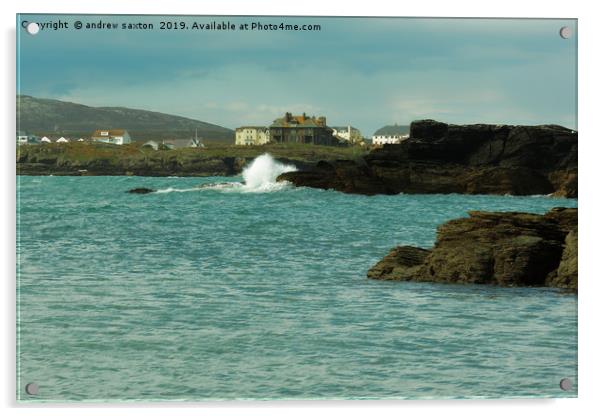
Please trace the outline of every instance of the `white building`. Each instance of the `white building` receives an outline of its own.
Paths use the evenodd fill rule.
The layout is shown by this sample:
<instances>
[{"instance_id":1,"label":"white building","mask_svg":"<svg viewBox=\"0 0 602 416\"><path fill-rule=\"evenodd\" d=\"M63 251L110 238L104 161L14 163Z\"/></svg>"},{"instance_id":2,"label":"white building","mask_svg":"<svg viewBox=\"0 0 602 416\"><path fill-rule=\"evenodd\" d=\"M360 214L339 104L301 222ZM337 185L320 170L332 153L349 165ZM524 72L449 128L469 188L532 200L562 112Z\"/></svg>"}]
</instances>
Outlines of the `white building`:
<instances>
[{"instance_id":1,"label":"white building","mask_svg":"<svg viewBox=\"0 0 602 416\"><path fill-rule=\"evenodd\" d=\"M400 126L395 124L382 127L375 132L372 137L372 144L375 145L394 144L398 144L405 140L409 139L409 126Z\"/></svg>"},{"instance_id":2,"label":"white building","mask_svg":"<svg viewBox=\"0 0 602 416\"><path fill-rule=\"evenodd\" d=\"M340 126L338 127L331 127L333 130L333 136L337 137L340 140L347 143L354 144L362 142L363 138L359 129L355 128L351 126Z\"/></svg>"},{"instance_id":3,"label":"white building","mask_svg":"<svg viewBox=\"0 0 602 416\"><path fill-rule=\"evenodd\" d=\"M56 140L56 143L68 143L69 141L70 140L64 137L60 137L60 138Z\"/></svg>"},{"instance_id":4,"label":"white building","mask_svg":"<svg viewBox=\"0 0 602 416\"><path fill-rule=\"evenodd\" d=\"M17 144L19 145L32 144L38 144L40 141L38 137L32 134L28 134L24 132L19 131L18 133L17 131Z\"/></svg>"},{"instance_id":5,"label":"white building","mask_svg":"<svg viewBox=\"0 0 602 416\"><path fill-rule=\"evenodd\" d=\"M99 142L120 145L131 143L131 138L127 130L121 129L109 129L107 130L96 130L92 135L91 140L94 142Z\"/></svg>"},{"instance_id":6,"label":"white building","mask_svg":"<svg viewBox=\"0 0 602 416\"><path fill-rule=\"evenodd\" d=\"M236 129L235 134L235 145L261 145L269 143L270 141L269 129L267 127L257 126L243 126Z\"/></svg>"},{"instance_id":7,"label":"white building","mask_svg":"<svg viewBox=\"0 0 602 416\"><path fill-rule=\"evenodd\" d=\"M41 138L40 142L43 143L52 143L52 140L45 136Z\"/></svg>"}]
</instances>

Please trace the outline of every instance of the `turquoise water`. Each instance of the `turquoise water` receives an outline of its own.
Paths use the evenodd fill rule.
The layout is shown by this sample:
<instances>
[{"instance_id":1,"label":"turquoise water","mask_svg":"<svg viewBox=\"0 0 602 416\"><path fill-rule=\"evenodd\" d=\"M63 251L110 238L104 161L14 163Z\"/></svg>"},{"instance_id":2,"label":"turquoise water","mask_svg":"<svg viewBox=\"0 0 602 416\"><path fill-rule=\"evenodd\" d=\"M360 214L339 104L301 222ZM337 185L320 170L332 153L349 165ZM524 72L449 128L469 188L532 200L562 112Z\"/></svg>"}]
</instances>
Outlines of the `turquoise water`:
<instances>
[{"instance_id":1,"label":"turquoise water","mask_svg":"<svg viewBox=\"0 0 602 416\"><path fill-rule=\"evenodd\" d=\"M52 177L19 177L18 397L22 401L75 401L261 399L513 397L575 397L577 380L577 296L543 288L507 288L367 280L366 271L395 245L432 246L437 225L475 209L542 213L555 206L577 206L576 200L528 197L437 195L360 196L303 188L270 188L263 192L247 192L239 185L195 189L195 185L242 180L234 178ZM165 191L141 196L124 192L142 186ZM23 388L29 381L39 384L39 395L27 396ZM572 378L574 391L563 392L558 385L562 377Z\"/></svg>"}]
</instances>

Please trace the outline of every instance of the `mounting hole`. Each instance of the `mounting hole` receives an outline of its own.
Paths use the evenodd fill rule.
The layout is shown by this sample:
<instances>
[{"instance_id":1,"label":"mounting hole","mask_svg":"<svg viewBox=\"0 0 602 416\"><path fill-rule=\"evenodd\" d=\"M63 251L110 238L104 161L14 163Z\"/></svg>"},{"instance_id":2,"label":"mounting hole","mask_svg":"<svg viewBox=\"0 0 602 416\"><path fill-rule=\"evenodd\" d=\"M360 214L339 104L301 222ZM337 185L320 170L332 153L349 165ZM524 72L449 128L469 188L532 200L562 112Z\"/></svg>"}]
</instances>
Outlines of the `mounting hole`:
<instances>
[{"instance_id":1,"label":"mounting hole","mask_svg":"<svg viewBox=\"0 0 602 416\"><path fill-rule=\"evenodd\" d=\"M568 391L572 389L572 381L568 378L562 378L559 384L561 389L564 391Z\"/></svg>"},{"instance_id":2,"label":"mounting hole","mask_svg":"<svg viewBox=\"0 0 602 416\"><path fill-rule=\"evenodd\" d=\"M36 35L39 32L40 28L38 24L39 23L31 22L26 25L26 29L28 33L32 35Z\"/></svg>"},{"instance_id":3,"label":"mounting hole","mask_svg":"<svg viewBox=\"0 0 602 416\"><path fill-rule=\"evenodd\" d=\"M563 26L560 30L559 32L560 36L564 39L568 39L572 36L572 32L571 28L567 26Z\"/></svg>"},{"instance_id":4,"label":"mounting hole","mask_svg":"<svg viewBox=\"0 0 602 416\"><path fill-rule=\"evenodd\" d=\"M37 384L35 383L29 383L25 386L25 390L27 394L32 395L37 395L39 390L39 388Z\"/></svg>"}]
</instances>

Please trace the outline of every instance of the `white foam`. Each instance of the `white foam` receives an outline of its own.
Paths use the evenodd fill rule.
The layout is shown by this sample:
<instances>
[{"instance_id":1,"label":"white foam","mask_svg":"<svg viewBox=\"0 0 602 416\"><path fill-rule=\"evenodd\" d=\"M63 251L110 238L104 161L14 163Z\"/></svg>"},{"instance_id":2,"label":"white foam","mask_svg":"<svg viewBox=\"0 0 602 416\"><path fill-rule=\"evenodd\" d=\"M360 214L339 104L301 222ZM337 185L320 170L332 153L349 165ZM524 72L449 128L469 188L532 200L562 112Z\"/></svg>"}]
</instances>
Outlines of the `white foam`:
<instances>
[{"instance_id":1,"label":"white foam","mask_svg":"<svg viewBox=\"0 0 602 416\"><path fill-rule=\"evenodd\" d=\"M241 191L248 192L272 192L280 190L288 186L289 182L277 182L276 178L283 173L297 171L296 167L292 165L287 165L277 162L270 154L266 153L254 159L243 171L244 184Z\"/></svg>"},{"instance_id":2,"label":"white foam","mask_svg":"<svg viewBox=\"0 0 602 416\"><path fill-rule=\"evenodd\" d=\"M179 189L171 187L169 187L165 189L160 189L155 192L158 193L162 193L181 192L189 192L201 190L198 188L191 188Z\"/></svg>"},{"instance_id":3,"label":"white foam","mask_svg":"<svg viewBox=\"0 0 602 416\"><path fill-rule=\"evenodd\" d=\"M242 175L244 179L244 183L238 182L231 182L204 184L193 188L179 189L171 187L164 189L160 189L155 192L159 193L186 192L197 191L214 190L226 192L258 193L273 192L281 190L290 186L290 183L285 181L279 182L276 181L277 177L283 173L289 172L298 170L295 166L278 163L270 154L266 153L259 156L252 161L250 165L244 168Z\"/></svg>"}]
</instances>

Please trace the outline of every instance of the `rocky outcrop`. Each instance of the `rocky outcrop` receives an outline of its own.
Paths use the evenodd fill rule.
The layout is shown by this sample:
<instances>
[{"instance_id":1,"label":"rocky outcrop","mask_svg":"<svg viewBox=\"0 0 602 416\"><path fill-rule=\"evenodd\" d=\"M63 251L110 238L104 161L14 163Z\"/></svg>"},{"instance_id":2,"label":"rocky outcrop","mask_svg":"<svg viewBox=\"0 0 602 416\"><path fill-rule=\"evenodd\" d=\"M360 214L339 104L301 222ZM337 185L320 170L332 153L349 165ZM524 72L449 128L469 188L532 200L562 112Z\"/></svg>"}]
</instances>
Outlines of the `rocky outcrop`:
<instances>
[{"instance_id":1,"label":"rocky outcrop","mask_svg":"<svg viewBox=\"0 0 602 416\"><path fill-rule=\"evenodd\" d=\"M127 191L127 193L138 194L145 194L152 193L156 192L156 190L148 188L140 187L142 188L134 188Z\"/></svg>"},{"instance_id":2,"label":"rocky outcrop","mask_svg":"<svg viewBox=\"0 0 602 416\"><path fill-rule=\"evenodd\" d=\"M368 271L368 278L384 280L412 280L414 276L418 273L420 268L431 251L429 250L408 246L400 246L390 250L392 251Z\"/></svg>"},{"instance_id":3,"label":"rocky outcrop","mask_svg":"<svg viewBox=\"0 0 602 416\"><path fill-rule=\"evenodd\" d=\"M577 290L577 209L555 208L544 215L514 212L469 212L470 217L449 221L438 228L437 239L432 251L404 246L395 248L384 258L368 271L368 277L385 280L410 280L436 282L489 284L505 286L548 286Z\"/></svg>"},{"instance_id":4,"label":"rocky outcrop","mask_svg":"<svg viewBox=\"0 0 602 416\"><path fill-rule=\"evenodd\" d=\"M457 126L431 120L413 121L409 139L397 145L386 145L357 160L340 160L320 163L310 170L284 173L278 179L288 181L298 186L307 186L360 194L435 193L495 194L527 195L532 194L554 194L558 196L577 197L577 132L556 125L530 126L489 125L484 124Z\"/></svg>"},{"instance_id":5,"label":"rocky outcrop","mask_svg":"<svg viewBox=\"0 0 602 416\"><path fill-rule=\"evenodd\" d=\"M578 286L578 255L577 251L578 237L578 232L576 228L567 235L563 252L560 263L557 269L548 276L546 283L547 286L571 289L576 291Z\"/></svg>"}]
</instances>

